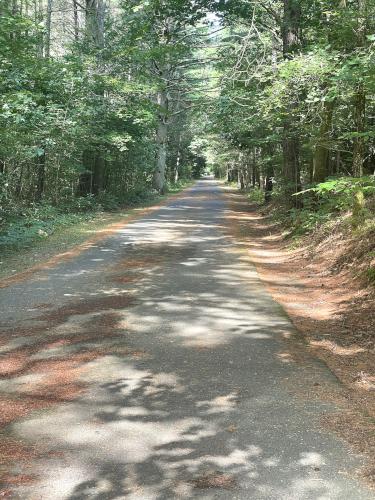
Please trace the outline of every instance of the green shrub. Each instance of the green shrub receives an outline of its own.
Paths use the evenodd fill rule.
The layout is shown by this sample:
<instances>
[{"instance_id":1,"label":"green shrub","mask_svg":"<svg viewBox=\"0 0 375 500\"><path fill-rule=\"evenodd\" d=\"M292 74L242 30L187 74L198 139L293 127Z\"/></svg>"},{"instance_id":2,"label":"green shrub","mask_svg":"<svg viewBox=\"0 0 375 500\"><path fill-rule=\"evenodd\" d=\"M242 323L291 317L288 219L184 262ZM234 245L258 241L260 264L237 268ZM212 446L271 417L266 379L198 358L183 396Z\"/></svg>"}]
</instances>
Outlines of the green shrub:
<instances>
[{"instance_id":1,"label":"green shrub","mask_svg":"<svg viewBox=\"0 0 375 500\"><path fill-rule=\"evenodd\" d=\"M332 178L311 188L297 194L298 198L302 196L304 206L311 201L311 194L315 195L313 199L318 208L323 206L325 209L338 212L349 210L355 210L359 203L363 206L362 201L371 196L375 195L375 176L368 176L366 177L354 178L352 177Z\"/></svg>"},{"instance_id":2,"label":"green shrub","mask_svg":"<svg viewBox=\"0 0 375 500\"><path fill-rule=\"evenodd\" d=\"M265 194L263 190L257 187L253 188L252 187L248 193L248 197L249 201L257 205L263 205L265 202Z\"/></svg>"},{"instance_id":3,"label":"green shrub","mask_svg":"<svg viewBox=\"0 0 375 500\"><path fill-rule=\"evenodd\" d=\"M0 249L6 251L11 249L30 246L33 241L45 238L54 233L57 228L71 225L81 220L86 220L92 218L93 214L97 211L99 206L93 198L76 198L57 207L47 203L33 204L27 207L19 206L5 212L0 229Z\"/></svg>"},{"instance_id":4,"label":"green shrub","mask_svg":"<svg viewBox=\"0 0 375 500\"><path fill-rule=\"evenodd\" d=\"M72 197L66 200L64 203L60 203L59 206L60 210L64 212L78 212L99 211L102 209L96 197L92 194L88 194L88 195L80 197Z\"/></svg>"},{"instance_id":5,"label":"green shrub","mask_svg":"<svg viewBox=\"0 0 375 500\"><path fill-rule=\"evenodd\" d=\"M168 182L167 185L167 192L172 193L178 192L179 191L186 187L191 181L190 179L181 178L176 182Z\"/></svg>"},{"instance_id":6,"label":"green shrub","mask_svg":"<svg viewBox=\"0 0 375 500\"><path fill-rule=\"evenodd\" d=\"M365 276L367 280L370 284L375 285L375 267L369 267L365 272Z\"/></svg>"},{"instance_id":7,"label":"green shrub","mask_svg":"<svg viewBox=\"0 0 375 500\"><path fill-rule=\"evenodd\" d=\"M114 211L118 209L120 205L121 204L119 198L114 195L110 193L103 191L105 192L102 192L97 196L96 201L100 207L104 210L109 211Z\"/></svg>"},{"instance_id":8,"label":"green shrub","mask_svg":"<svg viewBox=\"0 0 375 500\"><path fill-rule=\"evenodd\" d=\"M339 215L346 213L352 213L348 221L353 228L357 228L364 224L372 214L367 206L367 201L373 198L375 194L375 178L372 176L357 178L347 177L338 179L332 178L324 182L295 195L301 198L303 208L289 210L287 216L287 222L292 228L292 234L297 235L301 235L309 232L313 230L318 226L325 224Z\"/></svg>"}]
</instances>

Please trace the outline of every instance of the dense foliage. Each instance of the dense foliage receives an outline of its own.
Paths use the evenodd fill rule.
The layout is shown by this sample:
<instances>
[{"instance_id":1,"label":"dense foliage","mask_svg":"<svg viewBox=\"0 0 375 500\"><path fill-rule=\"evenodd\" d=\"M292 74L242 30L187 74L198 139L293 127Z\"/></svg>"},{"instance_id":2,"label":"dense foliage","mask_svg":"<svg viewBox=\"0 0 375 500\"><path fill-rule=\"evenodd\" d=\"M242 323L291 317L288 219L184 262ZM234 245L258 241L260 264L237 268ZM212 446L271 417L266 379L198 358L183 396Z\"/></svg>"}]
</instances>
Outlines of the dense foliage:
<instances>
[{"instance_id":1,"label":"dense foliage","mask_svg":"<svg viewBox=\"0 0 375 500\"><path fill-rule=\"evenodd\" d=\"M0 88L0 198L1 222L5 224L23 217L27 226L30 212L45 213L47 221L50 217L49 205L57 206L59 211L89 209L96 205L109 209L143 195L155 188L164 192L169 181L174 182L181 176L190 177L195 158L189 147L194 133L189 131L190 115L183 110L190 107L188 91L188 63L193 57L193 38L197 29L206 30L200 21L205 14L190 2L147 2L131 0L108 4L102 0L45 0L0 0ZM165 171L156 186L154 178L159 156ZM166 128L164 137L159 137L160 124Z\"/></svg>"},{"instance_id":2,"label":"dense foliage","mask_svg":"<svg viewBox=\"0 0 375 500\"><path fill-rule=\"evenodd\" d=\"M219 167L243 186L259 186L266 191L267 199L271 198L271 189L285 204L302 207L304 196L292 196L310 185L325 182L327 178L370 175L374 173L375 151L374 147L375 35L375 3L371 0L324 1L286 0L280 2L267 0L257 1L220 1L225 25L229 25L220 50L221 90L217 105L216 129L226 139L228 151L232 151L232 164L229 169L226 160Z\"/></svg>"},{"instance_id":3,"label":"dense foliage","mask_svg":"<svg viewBox=\"0 0 375 500\"><path fill-rule=\"evenodd\" d=\"M375 0L282 0L110 0L0 0L0 203L2 231L9 231L8 223L19 225L22 218L28 225L32 213L46 225L56 210L61 214L99 207L111 209L154 190L161 193L181 177L199 177L208 165L219 176L237 181L241 188L259 189L258 198L284 205L284 212L299 220L302 213L317 211L327 196L331 201L326 206L335 213L337 194L345 186L346 198L342 209L353 210L360 204L365 215L366 199L372 196L375 150L374 145L375 83Z\"/></svg>"}]
</instances>

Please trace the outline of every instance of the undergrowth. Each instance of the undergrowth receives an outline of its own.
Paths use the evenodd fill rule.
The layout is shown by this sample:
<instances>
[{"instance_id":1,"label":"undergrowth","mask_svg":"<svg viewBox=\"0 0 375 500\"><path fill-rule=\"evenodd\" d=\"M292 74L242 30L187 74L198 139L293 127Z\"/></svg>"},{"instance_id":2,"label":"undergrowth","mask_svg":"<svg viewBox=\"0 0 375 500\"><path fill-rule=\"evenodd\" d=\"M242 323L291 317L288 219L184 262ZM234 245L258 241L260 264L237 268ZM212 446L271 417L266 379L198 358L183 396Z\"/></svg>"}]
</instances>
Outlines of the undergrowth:
<instances>
[{"instance_id":1,"label":"undergrowth","mask_svg":"<svg viewBox=\"0 0 375 500\"><path fill-rule=\"evenodd\" d=\"M291 237L299 237L312 232L324 226L329 226L334 221L341 219L342 224L352 231L359 230L366 231L371 230L374 221L375 207L375 176L357 178L347 177L337 179L333 178L303 191L294 196L299 208L284 209L280 208L277 191L274 196L274 200L270 208L273 217L282 222L289 229Z\"/></svg>"},{"instance_id":2,"label":"undergrowth","mask_svg":"<svg viewBox=\"0 0 375 500\"><path fill-rule=\"evenodd\" d=\"M265 210L276 222L281 223L286 230L286 236L290 239L292 248L299 246L301 238L308 236L315 245L321 241L325 241L334 233L340 234L348 247L348 253L344 258L348 264L356 262L354 267L358 266L357 275L363 278L370 284L375 285L375 176L356 178L349 177L337 179L333 178L303 191L295 197L301 207L288 209L280 203L277 191L275 193L271 204Z\"/></svg>"},{"instance_id":3,"label":"undergrowth","mask_svg":"<svg viewBox=\"0 0 375 500\"><path fill-rule=\"evenodd\" d=\"M368 282L372 285L375 285L375 267L370 267L364 272L364 276Z\"/></svg>"},{"instance_id":4,"label":"undergrowth","mask_svg":"<svg viewBox=\"0 0 375 500\"><path fill-rule=\"evenodd\" d=\"M259 206L263 205L265 202L265 194L263 190L257 187L253 188L251 188L247 194L248 198L251 203L256 205Z\"/></svg>"}]
</instances>

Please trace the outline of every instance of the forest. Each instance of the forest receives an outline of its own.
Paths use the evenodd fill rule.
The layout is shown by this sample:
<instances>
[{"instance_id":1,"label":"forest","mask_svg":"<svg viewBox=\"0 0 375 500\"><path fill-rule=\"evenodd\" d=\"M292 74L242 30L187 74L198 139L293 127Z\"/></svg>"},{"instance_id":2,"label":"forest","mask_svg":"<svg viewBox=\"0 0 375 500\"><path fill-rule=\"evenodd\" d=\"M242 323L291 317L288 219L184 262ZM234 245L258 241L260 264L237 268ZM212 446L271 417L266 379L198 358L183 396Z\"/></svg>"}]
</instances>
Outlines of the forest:
<instances>
[{"instance_id":1,"label":"forest","mask_svg":"<svg viewBox=\"0 0 375 500\"><path fill-rule=\"evenodd\" d=\"M53 221L70 221L69 214L95 210L108 210L165 191L181 179L201 176L204 171L214 172L217 177L237 182L241 189L250 190L252 199L281 206L280 215L305 231L339 212L350 210L368 219L368 200L374 193L375 82L374 73L375 21L373 0L260 0L170 0L0 0L1 57L0 172L1 246L5 248L48 233Z\"/></svg>"},{"instance_id":2,"label":"forest","mask_svg":"<svg viewBox=\"0 0 375 500\"><path fill-rule=\"evenodd\" d=\"M0 0L0 497L27 500L121 499L158 500L196 498L253 500L374 499L375 482L375 308L375 0Z\"/></svg>"}]
</instances>

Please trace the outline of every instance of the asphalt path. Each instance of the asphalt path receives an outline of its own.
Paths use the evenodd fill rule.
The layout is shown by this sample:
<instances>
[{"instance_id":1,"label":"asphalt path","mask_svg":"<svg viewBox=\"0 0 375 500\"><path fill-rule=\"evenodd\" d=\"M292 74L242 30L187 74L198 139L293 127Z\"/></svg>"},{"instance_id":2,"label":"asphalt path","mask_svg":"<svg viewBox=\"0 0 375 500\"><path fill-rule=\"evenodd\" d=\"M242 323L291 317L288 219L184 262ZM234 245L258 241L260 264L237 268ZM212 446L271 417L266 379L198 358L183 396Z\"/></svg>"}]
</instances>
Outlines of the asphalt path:
<instances>
[{"instance_id":1,"label":"asphalt path","mask_svg":"<svg viewBox=\"0 0 375 500\"><path fill-rule=\"evenodd\" d=\"M23 362L0 379L0 395L30 401L36 408L9 423L2 436L33 446L37 451L29 459L12 465L11 474L26 474L34 479L12 486L12 498L57 500L62 499L164 499L187 498L216 499L366 500L375 497L352 473L361 465L361 458L353 454L344 443L321 427L321 417L337 410L332 403L302 397L295 388L317 384L334 385L338 383L328 369L313 360L305 365L286 362L284 340L294 329L280 306L275 303L227 230L230 211L219 185L213 180L203 180L166 205L124 226L111 236L50 269L41 270L25 281L0 290L1 322L7 339L0 346L1 360L16 354Z\"/></svg>"}]
</instances>

